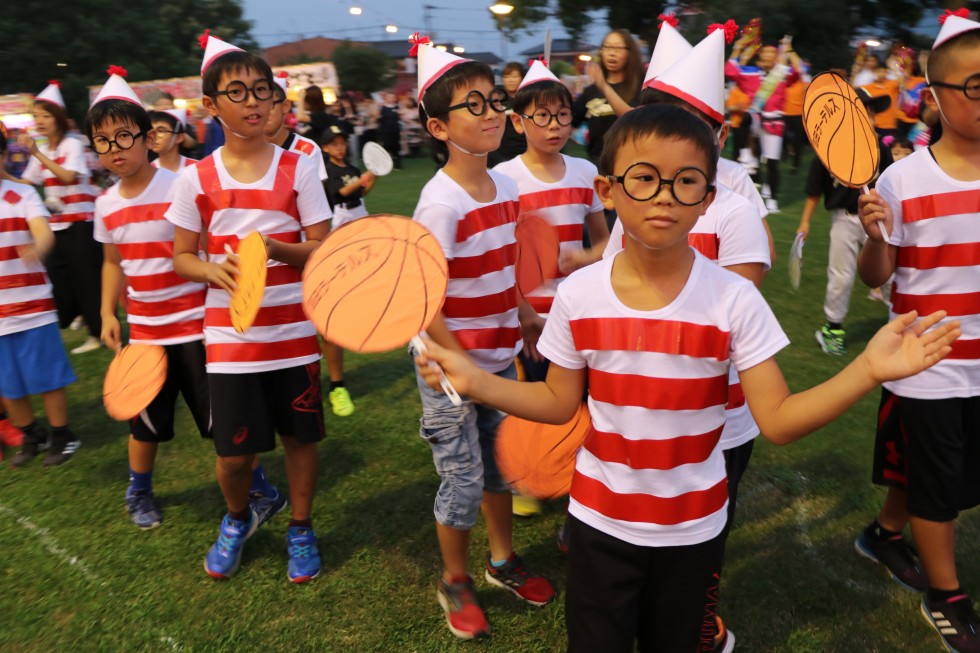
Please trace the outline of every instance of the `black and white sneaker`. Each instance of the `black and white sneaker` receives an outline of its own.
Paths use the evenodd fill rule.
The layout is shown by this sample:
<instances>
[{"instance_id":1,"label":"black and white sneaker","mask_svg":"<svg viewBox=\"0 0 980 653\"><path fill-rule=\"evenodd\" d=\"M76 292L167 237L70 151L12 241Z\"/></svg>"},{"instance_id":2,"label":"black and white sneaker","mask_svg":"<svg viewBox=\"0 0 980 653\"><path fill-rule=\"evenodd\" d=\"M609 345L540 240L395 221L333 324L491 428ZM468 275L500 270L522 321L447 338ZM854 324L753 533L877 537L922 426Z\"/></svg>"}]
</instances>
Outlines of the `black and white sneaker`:
<instances>
[{"instance_id":1,"label":"black and white sneaker","mask_svg":"<svg viewBox=\"0 0 980 653\"><path fill-rule=\"evenodd\" d=\"M50 447L43 462L44 467L57 466L63 464L69 460L75 452L80 447L81 443L69 430L67 436L60 438L52 436Z\"/></svg>"},{"instance_id":2,"label":"black and white sneaker","mask_svg":"<svg viewBox=\"0 0 980 653\"><path fill-rule=\"evenodd\" d=\"M921 611L923 615L940 635L947 650L953 653L980 653L980 620L968 595L962 594L945 601L937 602L921 601Z\"/></svg>"},{"instance_id":3,"label":"black and white sneaker","mask_svg":"<svg viewBox=\"0 0 980 653\"><path fill-rule=\"evenodd\" d=\"M864 529L855 541L854 546L856 551L862 556L884 566L890 573L894 581L907 590L919 592L925 592L927 588L927 579L919 560L912 548L901 534L884 540L877 537L872 531L874 527L872 523Z\"/></svg>"}]
</instances>

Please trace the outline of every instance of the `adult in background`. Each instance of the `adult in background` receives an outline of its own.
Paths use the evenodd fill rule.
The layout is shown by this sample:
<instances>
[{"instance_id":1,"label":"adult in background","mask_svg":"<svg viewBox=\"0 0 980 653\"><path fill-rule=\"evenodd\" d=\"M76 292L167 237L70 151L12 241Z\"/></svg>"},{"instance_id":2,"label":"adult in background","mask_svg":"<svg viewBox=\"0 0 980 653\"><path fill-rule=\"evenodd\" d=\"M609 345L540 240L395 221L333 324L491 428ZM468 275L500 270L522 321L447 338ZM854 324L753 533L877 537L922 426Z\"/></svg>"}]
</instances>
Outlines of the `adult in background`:
<instances>
[{"instance_id":1,"label":"adult in background","mask_svg":"<svg viewBox=\"0 0 980 653\"><path fill-rule=\"evenodd\" d=\"M589 133L587 147L588 158L597 165L603 147L605 134L619 116L627 112L635 104L643 78L643 66L638 45L627 29L615 29L606 34L601 44L599 62L589 62L586 71L594 82L585 88L573 106L573 127L577 127L586 122Z\"/></svg>"},{"instance_id":2,"label":"adult in background","mask_svg":"<svg viewBox=\"0 0 980 653\"><path fill-rule=\"evenodd\" d=\"M331 124L336 124L336 118L328 113L321 88L315 85L310 85L304 90L302 111L298 117L298 121L307 125L305 136L318 143L322 134Z\"/></svg>"},{"instance_id":3,"label":"adult in background","mask_svg":"<svg viewBox=\"0 0 980 653\"><path fill-rule=\"evenodd\" d=\"M391 92L384 92L383 97L383 103L381 107L378 128L382 146L392 156L394 169L401 170L400 136L401 130L400 111L395 94Z\"/></svg>"},{"instance_id":4,"label":"adult in background","mask_svg":"<svg viewBox=\"0 0 980 653\"><path fill-rule=\"evenodd\" d=\"M525 152L527 148L526 135L517 132L510 117L513 112L509 107L506 112L508 117L504 124L504 134L499 148L488 155L488 167L492 168L498 164L511 159ZM512 103L518 88L526 73L524 67L518 62L508 62L503 69L501 78L503 87L507 93Z\"/></svg>"}]
</instances>

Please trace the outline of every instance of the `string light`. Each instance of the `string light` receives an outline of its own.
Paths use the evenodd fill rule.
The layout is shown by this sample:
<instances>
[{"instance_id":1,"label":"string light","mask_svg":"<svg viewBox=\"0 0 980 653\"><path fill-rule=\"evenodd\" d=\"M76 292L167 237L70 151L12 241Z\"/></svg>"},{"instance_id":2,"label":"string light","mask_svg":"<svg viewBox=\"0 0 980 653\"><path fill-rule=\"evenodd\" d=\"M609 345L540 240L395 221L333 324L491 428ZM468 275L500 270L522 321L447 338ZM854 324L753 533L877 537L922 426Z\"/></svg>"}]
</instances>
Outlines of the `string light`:
<instances>
[{"instance_id":1,"label":"string light","mask_svg":"<svg viewBox=\"0 0 980 653\"><path fill-rule=\"evenodd\" d=\"M388 33L395 33L398 31L398 27L396 25L392 24L387 24L384 30Z\"/></svg>"},{"instance_id":2,"label":"string light","mask_svg":"<svg viewBox=\"0 0 980 653\"><path fill-rule=\"evenodd\" d=\"M360 15L362 14L362 10L359 6L355 5L354 5L350 7L349 12L352 15Z\"/></svg>"}]
</instances>

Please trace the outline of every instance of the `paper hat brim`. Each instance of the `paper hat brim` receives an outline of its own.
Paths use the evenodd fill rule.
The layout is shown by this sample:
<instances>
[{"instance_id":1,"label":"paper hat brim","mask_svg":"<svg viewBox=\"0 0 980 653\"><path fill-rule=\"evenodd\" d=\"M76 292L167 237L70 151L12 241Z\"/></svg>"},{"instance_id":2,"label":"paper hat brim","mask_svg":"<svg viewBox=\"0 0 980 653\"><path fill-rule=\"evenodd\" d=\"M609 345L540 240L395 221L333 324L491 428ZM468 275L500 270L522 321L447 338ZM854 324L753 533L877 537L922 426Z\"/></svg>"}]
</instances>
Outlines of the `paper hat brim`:
<instances>
[{"instance_id":1,"label":"paper hat brim","mask_svg":"<svg viewBox=\"0 0 980 653\"><path fill-rule=\"evenodd\" d=\"M241 51L245 50L209 35L202 63L201 74L203 75L206 69L219 57L230 52Z\"/></svg>"},{"instance_id":2,"label":"paper hat brim","mask_svg":"<svg viewBox=\"0 0 980 653\"><path fill-rule=\"evenodd\" d=\"M663 91L692 105L719 123L724 123L724 65L725 39L724 30L718 29L708 35L687 54L678 60L649 84L650 88Z\"/></svg>"},{"instance_id":3,"label":"paper hat brim","mask_svg":"<svg viewBox=\"0 0 980 653\"><path fill-rule=\"evenodd\" d=\"M288 78L274 76L273 80L285 93L287 90L288 82Z\"/></svg>"},{"instance_id":4,"label":"paper hat brim","mask_svg":"<svg viewBox=\"0 0 980 653\"><path fill-rule=\"evenodd\" d=\"M130 102L142 107L142 103L139 98L123 77L119 75L112 74L103 86L92 103L92 107L103 101L110 100L122 100Z\"/></svg>"},{"instance_id":5,"label":"paper hat brim","mask_svg":"<svg viewBox=\"0 0 980 653\"><path fill-rule=\"evenodd\" d=\"M418 45L418 100L421 102L425 92L429 87L450 69L457 65L471 60L462 58L447 52L441 51L430 44L426 43Z\"/></svg>"},{"instance_id":6,"label":"paper hat brim","mask_svg":"<svg viewBox=\"0 0 980 653\"><path fill-rule=\"evenodd\" d=\"M943 24L932 47L933 51L947 41L963 33L974 30L980 29L980 23L969 19L954 15L949 15Z\"/></svg>"},{"instance_id":7,"label":"paper hat brim","mask_svg":"<svg viewBox=\"0 0 980 653\"><path fill-rule=\"evenodd\" d=\"M187 109L166 109L162 111L174 117L182 127L186 128L188 120L188 113Z\"/></svg>"},{"instance_id":8,"label":"paper hat brim","mask_svg":"<svg viewBox=\"0 0 980 653\"><path fill-rule=\"evenodd\" d=\"M546 81L561 82L541 60L534 60L531 65L527 73L517 88L522 89L529 85L540 82Z\"/></svg>"},{"instance_id":9,"label":"paper hat brim","mask_svg":"<svg viewBox=\"0 0 980 653\"><path fill-rule=\"evenodd\" d=\"M35 97L35 101L46 101L56 105L64 109L66 108L60 89L56 84L50 84Z\"/></svg>"},{"instance_id":10,"label":"paper hat brim","mask_svg":"<svg viewBox=\"0 0 980 653\"><path fill-rule=\"evenodd\" d=\"M653 80L664 72L681 58L692 50L693 46L668 22L664 22L660 28L658 37L647 69L645 78L642 87L648 87Z\"/></svg>"}]
</instances>

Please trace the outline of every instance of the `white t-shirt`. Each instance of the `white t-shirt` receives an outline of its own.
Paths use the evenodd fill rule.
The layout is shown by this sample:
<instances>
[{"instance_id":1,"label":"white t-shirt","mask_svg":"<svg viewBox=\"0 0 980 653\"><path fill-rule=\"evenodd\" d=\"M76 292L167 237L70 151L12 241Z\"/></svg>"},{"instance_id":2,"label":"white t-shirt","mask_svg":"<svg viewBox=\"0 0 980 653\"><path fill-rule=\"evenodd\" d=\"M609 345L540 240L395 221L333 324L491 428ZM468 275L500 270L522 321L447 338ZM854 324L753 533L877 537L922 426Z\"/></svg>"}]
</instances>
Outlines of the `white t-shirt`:
<instances>
[{"instance_id":1,"label":"white t-shirt","mask_svg":"<svg viewBox=\"0 0 980 653\"><path fill-rule=\"evenodd\" d=\"M225 260L225 244L236 250L239 240L256 231L284 242L299 243L304 239L304 228L331 219L331 214L313 159L277 148L272 163L262 179L247 184L236 181L227 171L221 159L223 146L194 166L183 170L177 182L172 203L164 217L175 225L194 232L208 231L208 256L211 261ZM209 287L206 298L205 331L208 371L212 373L249 373L275 370L304 365L319 359L320 353L315 330L302 309L301 269L271 259L268 263L266 288L258 315L252 327L241 335L232 326L229 313L230 295L219 287Z\"/></svg>"},{"instance_id":2,"label":"white t-shirt","mask_svg":"<svg viewBox=\"0 0 980 653\"><path fill-rule=\"evenodd\" d=\"M49 220L52 231L67 229L74 222L89 221L93 220L94 202L97 191L90 183L90 174L86 163L83 143L78 138L64 137L56 148L52 149L49 144L39 145L40 152L59 165L77 174L76 184L64 184L46 167L42 165L38 158L32 156L23 174L23 179L34 185L43 185L46 202L57 208Z\"/></svg>"},{"instance_id":3,"label":"white t-shirt","mask_svg":"<svg viewBox=\"0 0 980 653\"><path fill-rule=\"evenodd\" d=\"M558 232L560 252L582 249L583 227L588 214L603 211L603 206L594 191L593 183L597 173L596 166L587 160L562 155L565 165L565 175L560 181L546 182L538 179L528 168L520 155L493 167L495 171L505 174L518 184L520 209L522 215L535 214L544 217ZM526 295L526 299L539 315L546 316L550 310L557 287L566 277L560 276Z\"/></svg>"},{"instance_id":4,"label":"white t-shirt","mask_svg":"<svg viewBox=\"0 0 980 653\"><path fill-rule=\"evenodd\" d=\"M758 210L761 218L767 217L769 212L759 191L745 167L738 163L721 157L718 162L716 177L716 183L726 186L745 198Z\"/></svg>"},{"instance_id":5,"label":"white t-shirt","mask_svg":"<svg viewBox=\"0 0 980 653\"><path fill-rule=\"evenodd\" d=\"M577 456L569 513L591 526L623 541L642 546L673 546L698 544L717 536L725 525L728 499L725 463L720 442L728 396L729 367L745 370L769 359L789 342L759 291L748 281L697 254L687 283L673 302L657 311L639 311L625 306L616 295L610 280L615 256L575 272L561 286L537 348L554 364L570 369L587 369L592 428Z\"/></svg>"},{"instance_id":6,"label":"white t-shirt","mask_svg":"<svg viewBox=\"0 0 980 653\"><path fill-rule=\"evenodd\" d=\"M942 309L961 323L962 335L952 346L952 353L934 366L909 378L885 383L885 387L898 396L922 399L966 398L980 395L980 229L980 181L962 181L951 178L936 163L927 148L894 163L886 169L876 184L876 189L892 210L895 222L888 242L899 247L891 297L890 317L916 309L920 316Z\"/></svg>"},{"instance_id":7,"label":"white t-shirt","mask_svg":"<svg viewBox=\"0 0 980 653\"><path fill-rule=\"evenodd\" d=\"M206 284L187 281L174 272L173 261L174 226L163 217L170 205L178 174L166 169L159 169L139 196L127 200L119 194L119 184L114 185L95 201L94 237L97 242L114 244L120 253L122 270L126 277L127 319L130 326L130 343L169 345L203 339Z\"/></svg>"},{"instance_id":8,"label":"white t-shirt","mask_svg":"<svg viewBox=\"0 0 980 653\"><path fill-rule=\"evenodd\" d=\"M422 190L413 218L431 231L440 244L449 264L449 282L443 312L447 326L480 368L493 373L506 369L523 345L518 318L518 295L514 270L516 251L514 231L519 212L517 185L507 176L492 170L487 171L496 187L496 197L489 203L477 202L443 170L439 170Z\"/></svg>"},{"instance_id":9,"label":"white t-shirt","mask_svg":"<svg viewBox=\"0 0 980 653\"><path fill-rule=\"evenodd\" d=\"M187 167L191 166L196 165L198 161L181 155L179 161L178 167L178 171L182 170ZM160 159L158 158L152 161L151 165L157 168L161 168Z\"/></svg>"},{"instance_id":10,"label":"white t-shirt","mask_svg":"<svg viewBox=\"0 0 980 653\"><path fill-rule=\"evenodd\" d=\"M39 195L32 187L7 180L0 180L0 336L25 331L57 322L57 316L53 299L52 288L42 263L26 263L16 248L34 243L29 227L29 221L36 218L47 219L49 214Z\"/></svg>"}]
</instances>

